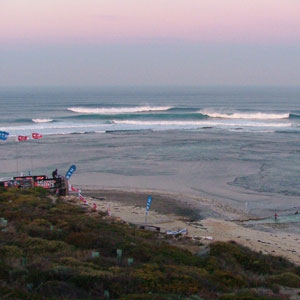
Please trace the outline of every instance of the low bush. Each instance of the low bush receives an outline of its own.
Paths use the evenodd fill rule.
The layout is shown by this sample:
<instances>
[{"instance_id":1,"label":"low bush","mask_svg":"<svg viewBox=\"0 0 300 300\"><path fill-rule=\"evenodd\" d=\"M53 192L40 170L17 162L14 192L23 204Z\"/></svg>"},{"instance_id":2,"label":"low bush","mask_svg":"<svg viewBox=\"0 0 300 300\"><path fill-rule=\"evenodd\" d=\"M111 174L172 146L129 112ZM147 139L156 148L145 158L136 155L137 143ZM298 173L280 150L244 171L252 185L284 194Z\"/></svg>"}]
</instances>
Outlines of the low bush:
<instances>
[{"instance_id":1,"label":"low bush","mask_svg":"<svg viewBox=\"0 0 300 300\"><path fill-rule=\"evenodd\" d=\"M300 288L300 277L297 275L293 273L288 272L286 273L279 274L277 275L273 275L268 278L267 281L271 282L269 283L274 283L279 285L294 288Z\"/></svg>"},{"instance_id":2,"label":"low bush","mask_svg":"<svg viewBox=\"0 0 300 300\"><path fill-rule=\"evenodd\" d=\"M279 286L300 287L300 269L284 259L263 255L234 243L212 243L206 257L196 256L189 251L170 245L170 241L158 238L158 234L140 230L124 224L108 222L102 213L91 215L81 208L57 198L55 202L44 189L23 190L11 189L9 190L0 190L0 217L8 220L9 231L0 231L0 299L65 300L78 299L82 300L107 299L109 294L111 300L148 300L256 300L285 299L279 292ZM249 287L255 287L257 291L268 289L273 296L267 296L260 293L246 292ZM122 255L117 258L117 249L122 250ZM133 264L128 265L128 258L133 259ZM272 289L276 295L272 294Z\"/></svg>"}]
</instances>

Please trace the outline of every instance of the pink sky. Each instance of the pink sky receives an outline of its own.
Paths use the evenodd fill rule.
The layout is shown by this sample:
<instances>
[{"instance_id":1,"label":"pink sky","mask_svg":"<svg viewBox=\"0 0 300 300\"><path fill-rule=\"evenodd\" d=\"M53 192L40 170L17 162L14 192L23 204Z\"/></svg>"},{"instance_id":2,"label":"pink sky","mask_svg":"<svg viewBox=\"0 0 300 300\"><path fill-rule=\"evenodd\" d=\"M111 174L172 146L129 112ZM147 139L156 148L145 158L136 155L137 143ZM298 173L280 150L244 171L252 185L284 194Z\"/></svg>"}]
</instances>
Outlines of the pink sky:
<instances>
[{"instance_id":1,"label":"pink sky","mask_svg":"<svg viewBox=\"0 0 300 300\"><path fill-rule=\"evenodd\" d=\"M0 42L5 43L22 41L39 42L72 42L76 41L105 42L121 42L125 40L134 42L152 39L181 40L207 42L270 42L281 43L300 42L300 1L296 0L0 0Z\"/></svg>"}]
</instances>

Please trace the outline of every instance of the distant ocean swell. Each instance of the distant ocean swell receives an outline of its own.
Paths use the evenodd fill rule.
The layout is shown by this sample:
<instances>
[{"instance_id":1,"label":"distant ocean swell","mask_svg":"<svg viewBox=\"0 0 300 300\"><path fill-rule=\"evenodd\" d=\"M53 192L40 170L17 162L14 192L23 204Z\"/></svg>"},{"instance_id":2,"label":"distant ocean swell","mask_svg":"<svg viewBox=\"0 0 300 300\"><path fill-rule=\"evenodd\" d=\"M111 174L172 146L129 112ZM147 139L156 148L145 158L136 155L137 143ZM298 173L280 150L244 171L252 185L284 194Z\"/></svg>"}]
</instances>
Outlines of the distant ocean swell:
<instances>
[{"instance_id":1,"label":"distant ocean swell","mask_svg":"<svg viewBox=\"0 0 300 300\"><path fill-rule=\"evenodd\" d=\"M49 118L44 117L41 115L31 119L18 119L13 122L8 122L2 125L0 130L11 131L11 135L18 134L29 134L33 131L39 131L44 134L57 134L116 131L161 130L173 130L190 129L194 130L207 127L226 130L267 132L289 131L300 131L300 114L296 113L283 112L241 111L235 111L211 109L200 109L196 107L154 106L149 106L138 106L92 107L85 107L81 106L65 108L60 116L55 114Z\"/></svg>"},{"instance_id":2,"label":"distant ocean swell","mask_svg":"<svg viewBox=\"0 0 300 300\"><path fill-rule=\"evenodd\" d=\"M126 112L122 112L126 110L120 109L120 113L114 112L107 108L104 113L78 113L75 115L67 116L53 119L51 118L39 118L10 120L9 123L48 123L62 121L104 121L122 120L127 121L134 120L147 121L151 120L156 121L160 120L163 121L168 120L193 121L214 119L222 120L222 119L226 120L257 121L269 121L291 120L300 121L300 115L291 113L278 113L246 112L224 113L188 108L190 109L172 108L164 111L160 110L144 111Z\"/></svg>"},{"instance_id":3,"label":"distant ocean swell","mask_svg":"<svg viewBox=\"0 0 300 300\"><path fill-rule=\"evenodd\" d=\"M175 118L178 114L186 118L189 116L196 118L200 115L201 117L205 117L223 119L235 119L258 120L274 120L279 119L300 118L300 115L294 114L288 112L284 113L268 112L248 112L234 111L230 112L215 110L208 109L188 108L184 108L168 106L136 106L134 107L101 107L97 108L85 107L72 107L68 108L68 110L79 114L83 116L86 115L92 116L95 115L99 116L104 115L108 116L117 115L130 117L134 118L136 114L141 114L146 117L150 117L146 113L153 112L152 117L156 117L158 113L165 113L158 116L163 118L167 115L173 115Z\"/></svg>"}]
</instances>

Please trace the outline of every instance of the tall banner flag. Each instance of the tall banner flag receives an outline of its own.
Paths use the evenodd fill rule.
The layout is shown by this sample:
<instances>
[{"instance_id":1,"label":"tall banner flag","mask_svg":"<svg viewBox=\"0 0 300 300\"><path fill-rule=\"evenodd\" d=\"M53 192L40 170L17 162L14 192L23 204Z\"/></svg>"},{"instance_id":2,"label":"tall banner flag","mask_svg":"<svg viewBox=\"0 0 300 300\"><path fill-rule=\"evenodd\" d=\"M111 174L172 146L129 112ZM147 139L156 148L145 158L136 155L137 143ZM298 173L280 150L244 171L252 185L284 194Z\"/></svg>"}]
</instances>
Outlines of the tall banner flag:
<instances>
[{"instance_id":1,"label":"tall banner flag","mask_svg":"<svg viewBox=\"0 0 300 300\"><path fill-rule=\"evenodd\" d=\"M18 136L18 141L20 142L27 141L28 140L28 136L20 136L22 135Z\"/></svg>"},{"instance_id":2,"label":"tall banner flag","mask_svg":"<svg viewBox=\"0 0 300 300\"><path fill-rule=\"evenodd\" d=\"M108 203L107 206L107 212L108 216L112 216L111 215L110 203Z\"/></svg>"},{"instance_id":3,"label":"tall banner flag","mask_svg":"<svg viewBox=\"0 0 300 300\"><path fill-rule=\"evenodd\" d=\"M152 196L148 196L146 208L146 215L148 215L149 211L152 201Z\"/></svg>"},{"instance_id":4,"label":"tall banner flag","mask_svg":"<svg viewBox=\"0 0 300 300\"><path fill-rule=\"evenodd\" d=\"M35 139L41 139L43 136L41 134L37 133L32 133L32 138Z\"/></svg>"},{"instance_id":5,"label":"tall banner flag","mask_svg":"<svg viewBox=\"0 0 300 300\"><path fill-rule=\"evenodd\" d=\"M147 201L146 209L145 220L145 226L147 223L147 217L149 213L149 211L152 201L152 196L149 195Z\"/></svg>"},{"instance_id":6,"label":"tall banner flag","mask_svg":"<svg viewBox=\"0 0 300 300\"><path fill-rule=\"evenodd\" d=\"M4 131L0 131L0 140L4 140L3 141L7 140L9 133Z\"/></svg>"},{"instance_id":7,"label":"tall banner flag","mask_svg":"<svg viewBox=\"0 0 300 300\"><path fill-rule=\"evenodd\" d=\"M72 165L67 172L65 176L66 179L69 180L74 172L76 171L76 166L74 165Z\"/></svg>"}]
</instances>

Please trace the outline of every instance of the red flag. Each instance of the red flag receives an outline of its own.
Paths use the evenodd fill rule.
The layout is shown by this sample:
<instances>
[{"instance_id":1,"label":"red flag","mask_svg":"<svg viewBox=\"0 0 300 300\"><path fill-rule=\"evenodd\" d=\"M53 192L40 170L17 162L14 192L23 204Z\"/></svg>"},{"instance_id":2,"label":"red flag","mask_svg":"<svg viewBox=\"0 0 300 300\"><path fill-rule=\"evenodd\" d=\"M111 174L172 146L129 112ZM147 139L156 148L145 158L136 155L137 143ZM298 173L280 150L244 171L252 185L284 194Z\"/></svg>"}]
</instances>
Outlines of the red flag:
<instances>
[{"instance_id":1,"label":"red flag","mask_svg":"<svg viewBox=\"0 0 300 300\"><path fill-rule=\"evenodd\" d=\"M32 133L32 138L35 139L41 139L43 136L41 134L37 133Z\"/></svg>"},{"instance_id":2,"label":"red flag","mask_svg":"<svg viewBox=\"0 0 300 300\"><path fill-rule=\"evenodd\" d=\"M85 204L87 203L86 199L80 194L79 193L79 197L81 201Z\"/></svg>"},{"instance_id":3,"label":"red flag","mask_svg":"<svg viewBox=\"0 0 300 300\"><path fill-rule=\"evenodd\" d=\"M75 186L70 185L70 190L74 192L79 192L80 190L79 189L74 187Z\"/></svg>"},{"instance_id":4,"label":"red flag","mask_svg":"<svg viewBox=\"0 0 300 300\"><path fill-rule=\"evenodd\" d=\"M28 140L28 136L18 136L18 141L20 142L27 141Z\"/></svg>"}]
</instances>

